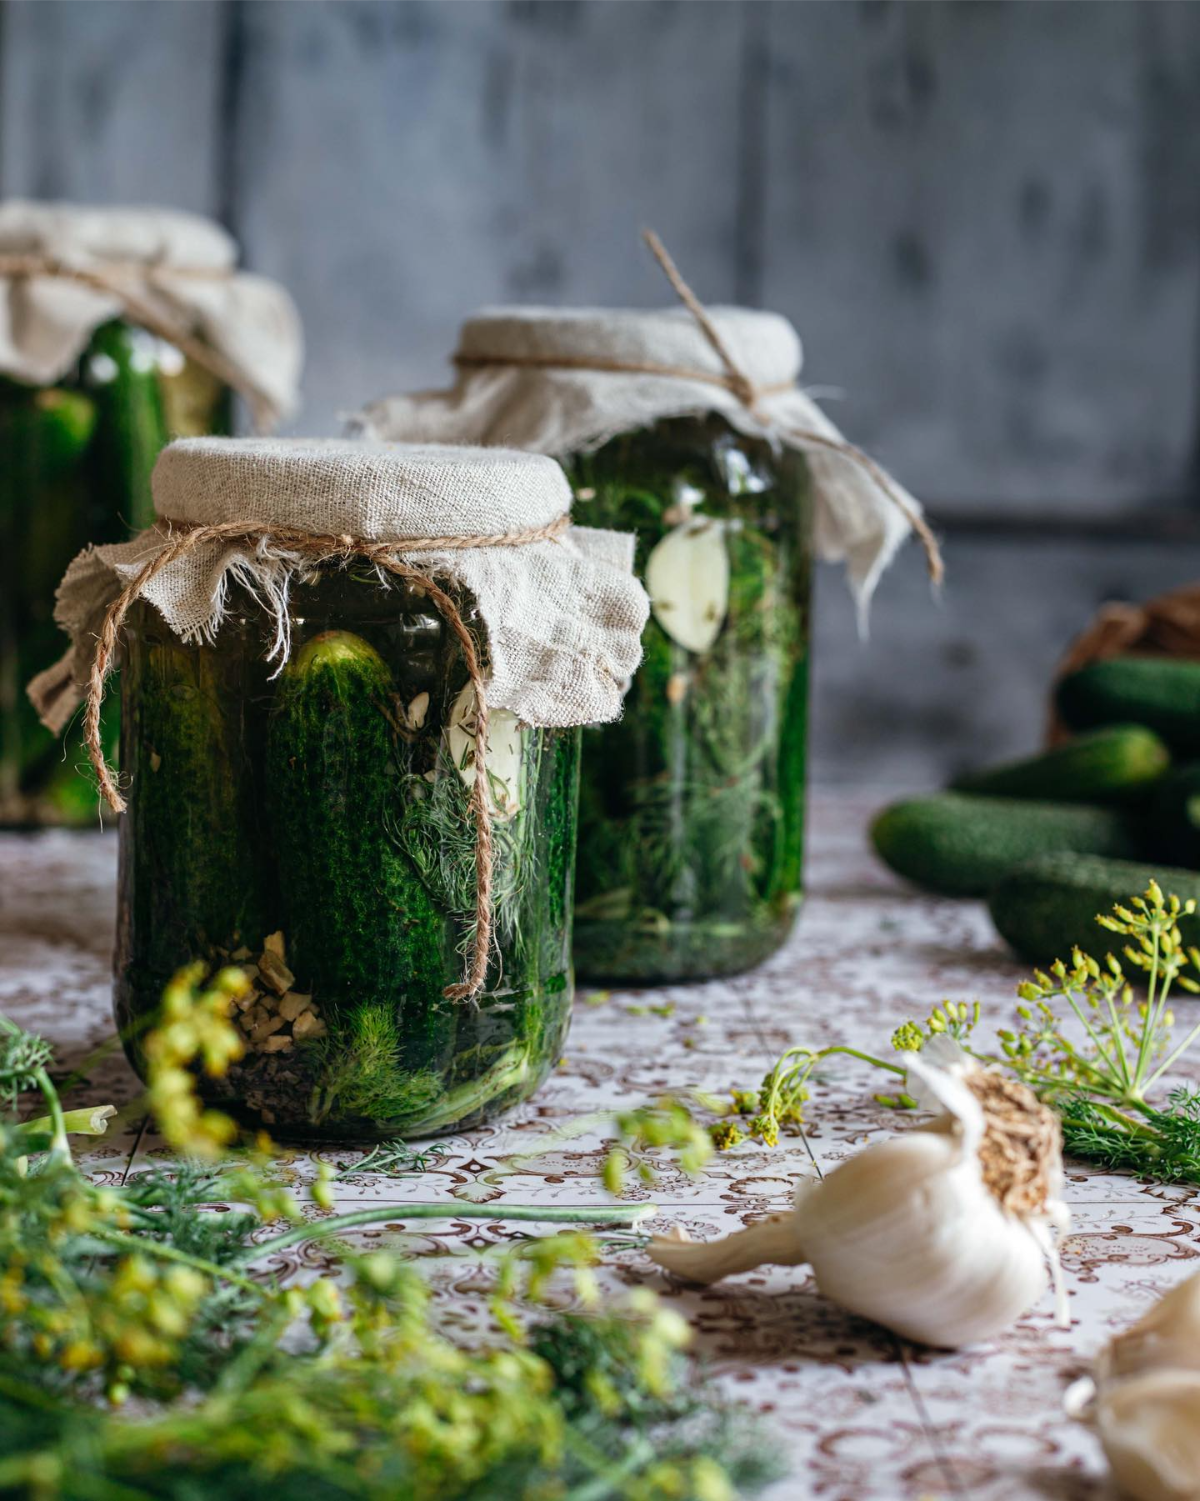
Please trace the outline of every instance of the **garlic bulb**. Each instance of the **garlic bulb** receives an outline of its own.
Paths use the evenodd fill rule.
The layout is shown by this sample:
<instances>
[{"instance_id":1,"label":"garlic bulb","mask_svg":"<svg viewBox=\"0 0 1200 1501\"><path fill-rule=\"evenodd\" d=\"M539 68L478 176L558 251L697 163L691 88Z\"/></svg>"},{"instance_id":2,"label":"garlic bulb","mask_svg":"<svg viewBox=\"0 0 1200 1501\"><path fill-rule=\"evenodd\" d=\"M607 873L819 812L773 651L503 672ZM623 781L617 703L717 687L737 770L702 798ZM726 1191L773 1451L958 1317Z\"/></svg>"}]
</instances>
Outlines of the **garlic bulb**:
<instances>
[{"instance_id":1,"label":"garlic bulb","mask_svg":"<svg viewBox=\"0 0 1200 1501\"><path fill-rule=\"evenodd\" d=\"M1200 1276L1197 1272L1162 1298L1129 1330L1113 1339L1095 1363L1095 1376L1075 1383L1066 1396L1067 1411L1094 1426L1121 1492L1140 1501L1197 1501L1200 1496Z\"/></svg>"},{"instance_id":2,"label":"garlic bulb","mask_svg":"<svg viewBox=\"0 0 1200 1501\"><path fill-rule=\"evenodd\" d=\"M494 817L506 821L519 811L522 791L521 782L524 738L519 718L510 711L502 708L490 708L486 744L486 763L489 807ZM473 686L469 682L458 695L452 707L447 728L447 737L449 753L465 785L470 789L475 783L476 698Z\"/></svg>"},{"instance_id":3,"label":"garlic bulb","mask_svg":"<svg viewBox=\"0 0 1200 1501\"><path fill-rule=\"evenodd\" d=\"M654 617L668 636L692 653L704 653L714 644L729 610L730 568L722 521L709 517L688 518L672 529L653 548L647 560L645 581Z\"/></svg>"},{"instance_id":4,"label":"garlic bulb","mask_svg":"<svg viewBox=\"0 0 1200 1501\"><path fill-rule=\"evenodd\" d=\"M766 1262L810 1265L820 1290L839 1305L917 1342L954 1348L994 1334L1028 1310L1045 1291L1048 1263L1059 1281L1050 1228L1065 1228L1058 1120L1021 1084L985 1069L957 1079L912 1054L906 1062L940 1104L943 1113L929 1125L867 1148L818 1182L800 1186L792 1212L710 1244L690 1242L678 1234L652 1242L648 1253L659 1265L703 1284ZM1064 1321L1064 1301L1059 1287L1059 1318Z\"/></svg>"}]
</instances>

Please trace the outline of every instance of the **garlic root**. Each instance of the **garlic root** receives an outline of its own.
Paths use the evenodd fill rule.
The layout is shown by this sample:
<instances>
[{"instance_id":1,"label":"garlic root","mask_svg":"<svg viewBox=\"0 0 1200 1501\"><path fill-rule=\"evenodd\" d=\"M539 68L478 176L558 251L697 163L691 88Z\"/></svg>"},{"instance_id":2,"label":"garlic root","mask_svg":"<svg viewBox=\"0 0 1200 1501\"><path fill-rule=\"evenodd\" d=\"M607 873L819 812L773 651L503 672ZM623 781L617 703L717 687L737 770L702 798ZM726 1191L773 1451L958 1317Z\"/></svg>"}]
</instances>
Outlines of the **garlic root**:
<instances>
[{"instance_id":1,"label":"garlic root","mask_svg":"<svg viewBox=\"0 0 1200 1501\"><path fill-rule=\"evenodd\" d=\"M650 1258L664 1268L692 1282L705 1285L767 1263L779 1265L803 1265L808 1259L798 1239L793 1215L773 1217L716 1241L708 1242L692 1241L683 1231L676 1229L667 1236L654 1238L648 1248Z\"/></svg>"}]
</instances>

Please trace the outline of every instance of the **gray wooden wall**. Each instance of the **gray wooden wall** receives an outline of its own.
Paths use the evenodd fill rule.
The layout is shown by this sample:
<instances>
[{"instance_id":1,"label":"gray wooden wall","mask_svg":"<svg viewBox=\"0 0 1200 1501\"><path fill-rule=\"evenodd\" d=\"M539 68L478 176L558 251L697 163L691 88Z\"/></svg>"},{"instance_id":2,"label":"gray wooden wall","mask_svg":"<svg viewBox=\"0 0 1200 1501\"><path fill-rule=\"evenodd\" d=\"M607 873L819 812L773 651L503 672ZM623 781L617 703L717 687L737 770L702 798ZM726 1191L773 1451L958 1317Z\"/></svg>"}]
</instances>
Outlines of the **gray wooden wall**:
<instances>
[{"instance_id":1,"label":"gray wooden wall","mask_svg":"<svg viewBox=\"0 0 1200 1501\"><path fill-rule=\"evenodd\" d=\"M1128 0L949 0L304 0L0 0L0 193L114 202L166 202L216 215L239 237L247 265L287 282L302 307L310 350L301 431L336 432L338 413L389 389L443 383L459 316L488 300L654 304L666 299L636 232L652 223L705 299L767 305L791 316L806 343L806 379L841 392L831 413L926 500L945 537L951 577L940 605L930 601L913 551L881 586L871 645L860 648L837 574L825 569L819 590L813 742L819 776L918 784L1037 739L1044 680L1063 642L1107 596L1151 593L1200 573L1197 515L1200 314L1200 5Z\"/></svg>"}]
</instances>

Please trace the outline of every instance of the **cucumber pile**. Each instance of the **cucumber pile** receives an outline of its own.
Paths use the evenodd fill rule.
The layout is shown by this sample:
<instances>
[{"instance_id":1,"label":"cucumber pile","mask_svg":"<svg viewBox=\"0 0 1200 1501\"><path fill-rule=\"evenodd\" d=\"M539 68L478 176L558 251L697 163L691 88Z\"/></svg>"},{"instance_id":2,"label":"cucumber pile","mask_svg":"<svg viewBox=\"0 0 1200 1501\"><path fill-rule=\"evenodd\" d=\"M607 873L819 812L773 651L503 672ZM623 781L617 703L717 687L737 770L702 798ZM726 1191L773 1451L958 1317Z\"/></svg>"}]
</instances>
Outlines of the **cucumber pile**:
<instances>
[{"instance_id":1,"label":"cucumber pile","mask_svg":"<svg viewBox=\"0 0 1200 1501\"><path fill-rule=\"evenodd\" d=\"M1167 891L1200 901L1200 660L1120 657L1088 665L1060 681L1054 704L1073 739L1032 757L963 775L947 791L895 804L880 813L870 832L877 852L893 870L916 884L944 895L986 897L996 929L1021 957L1044 964L1096 943L1095 917L1146 888L1152 877ZM1200 943L1200 921L1192 920L1186 941Z\"/></svg>"}]
</instances>

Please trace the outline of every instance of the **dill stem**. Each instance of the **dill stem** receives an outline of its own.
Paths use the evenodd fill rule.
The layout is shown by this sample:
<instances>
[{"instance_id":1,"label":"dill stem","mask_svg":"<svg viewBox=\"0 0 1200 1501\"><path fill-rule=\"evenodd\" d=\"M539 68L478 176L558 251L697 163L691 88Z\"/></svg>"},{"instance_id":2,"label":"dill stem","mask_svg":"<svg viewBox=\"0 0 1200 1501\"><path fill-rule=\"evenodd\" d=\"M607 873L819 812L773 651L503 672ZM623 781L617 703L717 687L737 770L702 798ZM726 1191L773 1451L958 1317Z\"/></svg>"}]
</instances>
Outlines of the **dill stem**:
<instances>
[{"instance_id":1,"label":"dill stem","mask_svg":"<svg viewBox=\"0 0 1200 1501\"><path fill-rule=\"evenodd\" d=\"M1146 1123L1137 1120L1111 1104L1093 1100L1092 1104L1099 1114L1121 1126L1131 1134L1155 1141L1162 1141L1161 1133Z\"/></svg>"},{"instance_id":2,"label":"dill stem","mask_svg":"<svg viewBox=\"0 0 1200 1501\"><path fill-rule=\"evenodd\" d=\"M1120 1074L1097 1032L1088 1021L1083 1011L1077 1003L1074 995L1070 988L1064 987L1060 993L1065 998L1107 1067L1111 1080L1119 1086L1123 1081ZM1071 1048L1071 1054L1075 1055L1075 1050Z\"/></svg>"},{"instance_id":3,"label":"dill stem","mask_svg":"<svg viewBox=\"0 0 1200 1501\"><path fill-rule=\"evenodd\" d=\"M1147 1005L1139 1047L1133 1086L1134 1091L1140 1094L1144 1092L1144 1071L1151 1038L1151 1019L1154 1013L1158 978L1160 941L1158 929L1156 924L1150 965Z\"/></svg>"},{"instance_id":4,"label":"dill stem","mask_svg":"<svg viewBox=\"0 0 1200 1501\"><path fill-rule=\"evenodd\" d=\"M408 1219L522 1220L549 1223L587 1224L594 1223L616 1224L635 1228L644 1220L658 1213L657 1205L641 1205L631 1208L616 1206L594 1206L574 1208L506 1204L466 1205L442 1203L395 1203L387 1206L377 1206L299 1225L271 1239L249 1246L236 1260L236 1264L245 1264L293 1245L335 1234L354 1227Z\"/></svg>"},{"instance_id":5,"label":"dill stem","mask_svg":"<svg viewBox=\"0 0 1200 1501\"><path fill-rule=\"evenodd\" d=\"M610 1459L569 1426L564 1433L565 1440L576 1457L596 1472L591 1478L576 1485L563 1497L563 1501L604 1501L613 1495L616 1483L633 1475L643 1466L653 1459L656 1451L648 1439L641 1435L632 1440L626 1454L618 1460Z\"/></svg>"},{"instance_id":6,"label":"dill stem","mask_svg":"<svg viewBox=\"0 0 1200 1501\"><path fill-rule=\"evenodd\" d=\"M39 1067L34 1074L34 1080L43 1096L52 1128L51 1155L72 1159L61 1102L57 1091L44 1067Z\"/></svg>"},{"instance_id":7,"label":"dill stem","mask_svg":"<svg viewBox=\"0 0 1200 1501\"><path fill-rule=\"evenodd\" d=\"M1124 1031L1116 1010L1112 992L1106 991L1106 1002L1110 1018L1111 1031L1116 1040L1121 1066L1121 1079L1127 1091L1133 1086L1129 1070L1129 1062L1125 1044Z\"/></svg>"},{"instance_id":8,"label":"dill stem","mask_svg":"<svg viewBox=\"0 0 1200 1501\"><path fill-rule=\"evenodd\" d=\"M1145 1083L1143 1090L1148 1090L1177 1060L1192 1044L1200 1034L1200 1023L1198 1023L1187 1036L1168 1056Z\"/></svg>"},{"instance_id":9,"label":"dill stem","mask_svg":"<svg viewBox=\"0 0 1200 1501\"><path fill-rule=\"evenodd\" d=\"M262 1297L267 1296L264 1288L232 1267L221 1265L179 1250L172 1245L117 1230L91 1227L85 1233L93 1238L133 1254L145 1255L191 1267L211 1278L231 1283Z\"/></svg>"},{"instance_id":10,"label":"dill stem","mask_svg":"<svg viewBox=\"0 0 1200 1501\"><path fill-rule=\"evenodd\" d=\"M833 1054L844 1054L865 1062L877 1067L901 1076L905 1075L907 1071L903 1065L892 1063L851 1047L843 1045L835 1045L820 1051L814 1057L814 1063Z\"/></svg>"}]
</instances>

